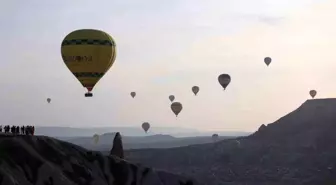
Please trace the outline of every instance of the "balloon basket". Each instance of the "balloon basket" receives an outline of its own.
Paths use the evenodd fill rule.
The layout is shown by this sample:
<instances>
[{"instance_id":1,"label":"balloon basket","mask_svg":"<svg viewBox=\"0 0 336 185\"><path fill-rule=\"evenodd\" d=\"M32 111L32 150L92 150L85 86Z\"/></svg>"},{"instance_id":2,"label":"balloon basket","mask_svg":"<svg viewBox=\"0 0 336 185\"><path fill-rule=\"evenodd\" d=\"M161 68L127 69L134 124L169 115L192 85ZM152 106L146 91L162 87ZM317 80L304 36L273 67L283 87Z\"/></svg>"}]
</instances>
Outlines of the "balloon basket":
<instances>
[{"instance_id":1,"label":"balloon basket","mask_svg":"<svg viewBox=\"0 0 336 185\"><path fill-rule=\"evenodd\" d=\"M85 93L85 97L92 97L94 95L92 93L88 92L89 93Z\"/></svg>"}]
</instances>

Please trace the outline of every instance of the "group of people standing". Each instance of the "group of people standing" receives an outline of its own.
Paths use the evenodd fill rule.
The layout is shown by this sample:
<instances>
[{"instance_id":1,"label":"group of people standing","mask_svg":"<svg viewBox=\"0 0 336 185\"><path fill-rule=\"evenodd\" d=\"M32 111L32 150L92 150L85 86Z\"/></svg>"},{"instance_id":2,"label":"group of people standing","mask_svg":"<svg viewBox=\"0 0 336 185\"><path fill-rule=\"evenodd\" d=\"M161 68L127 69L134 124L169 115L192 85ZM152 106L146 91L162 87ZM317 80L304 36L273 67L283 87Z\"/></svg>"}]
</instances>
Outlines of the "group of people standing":
<instances>
[{"instance_id":1,"label":"group of people standing","mask_svg":"<svg viewBox=\"0 0 336 185\"><path fill-rule=\"evenodd\" d=\"M26 126L16 126L12 125L14 126L7 125L3 127L2 126L1 124L0 126L0 133L11 133L15 135L20 135L18 134L25 135L34 135L35 129L35 127L33 126L28 125Z\"/></svg>"}]
</instances>

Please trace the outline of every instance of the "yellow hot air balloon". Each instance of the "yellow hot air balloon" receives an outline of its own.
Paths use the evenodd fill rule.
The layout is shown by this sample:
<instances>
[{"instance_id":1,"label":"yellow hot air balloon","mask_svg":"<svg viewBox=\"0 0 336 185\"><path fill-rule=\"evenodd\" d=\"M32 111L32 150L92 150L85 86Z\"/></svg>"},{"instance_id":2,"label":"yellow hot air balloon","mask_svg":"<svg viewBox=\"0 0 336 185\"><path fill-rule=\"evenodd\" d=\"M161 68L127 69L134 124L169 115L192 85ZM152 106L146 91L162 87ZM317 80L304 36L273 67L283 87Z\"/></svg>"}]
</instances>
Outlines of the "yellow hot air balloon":
<instances>
[{"instance_id":1,"label":"yellow hot air balloon","mask_svg":"<svg viewBox=\"0 0 336 185\"><path fill-rule=\"evenodd\" d=\"M196 96L199 91L199 87L198 86L194 86L193 85L192 90L195 95Z\"/></svg>"},{"instance_id":2,"label":"yellow hot air balloon","mask_svg":"<svg viewBox=\"0 0 336 185\"><path fill-rule=\"evenodd\" d=\"M309 94L310 94L313 99L316 95L317 93L317 91L315 90L310 90Z\"/></svg>"},{"instance_id":3,"label":"yellow hot air balloon","mask_svg":"<svg viewBox=\"0 0 336 185\"><path fill-rule=\"evenodd\" d=\"M132 97L133 99L136 95L136 92L131 92L130 94Z\"/></svg>"},{"instance_id":4,"label":"yellow hot air balloon","mask_svg":"<svg viewBox=\"0 0 336 185\"><path fill-rule=\"evenodd\" d=\"M142 127L147 134L148 129L149 131L150 125L148 122L144 122L142 125Z\"/></svg>"},{"instance_id":5,"label":"yellow hot air balloon","mask_svg":"<svg viewBox=\"0 0 336 185\"><path fill-rule=\"evenodd\" d=\"M174 113L176 116L176 118L181 111L182 109L183 108L181 103L179 102L175 102L171 104L171 109Z\"/></svg>"},{"instance_id":6,"label":"yellow hot air balloon","mask_svg":"<svg viewBox=\"0 0 336 185\"><path fill-rule=\"evenodd\" d=\"M99 135L97 134L96 133L93 137L94 143L97 144L99 140Z\"/></svg>"},{"instance_id":7,"label":"yellow hot air balloon","mask_svg":"<svg viewBox=\"0 0 336 185\"><path fill-rule=\"evenodd\" d=\"M91 97L92 95L91 91L92 91L97 82L101 79L114 63L116 56L116 46L115 42L111 36L104 32L99 30L87 29L82 29L71 32L67 35L62 42L61 47L61 52L63 60L66 65L73 74L88 91L85 95L85 97Z\"/></svg>"},{"instance_id":8,"label":"yellow hot air balloon","mask_svg":"<svg viewBox=\"0 0 336 185\"><path fill-rule=\"evenodd\" d=\"M174 95L170 95L169 98L170 101L173 102L175 98Z\"/></svg>"}]
</instances>

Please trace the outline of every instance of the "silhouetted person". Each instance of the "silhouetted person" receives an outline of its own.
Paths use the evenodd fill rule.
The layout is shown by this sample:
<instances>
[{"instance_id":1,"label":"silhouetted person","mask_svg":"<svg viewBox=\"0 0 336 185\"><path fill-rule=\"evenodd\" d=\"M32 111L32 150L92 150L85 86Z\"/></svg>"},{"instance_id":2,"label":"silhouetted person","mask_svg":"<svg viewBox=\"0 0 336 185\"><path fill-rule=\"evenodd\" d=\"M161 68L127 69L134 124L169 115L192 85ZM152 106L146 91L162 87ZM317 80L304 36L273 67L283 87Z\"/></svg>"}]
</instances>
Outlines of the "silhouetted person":
<instances>
[{"instance_id":1,"label":"silhouetted person","mask_svg":"<svg viewBox=\"0 0 336 185\"><path fill-rule=\"evenodd\" d=\"M4 128L5 133L8 133L9 131L9 126L7 124Z\"/></svg>"},{"instance_id":2,"label":"silhouetted person","mask_svg":"<svg viewBox=\"0 0 336 185\"><path fill-rule=\"evenodd\" d=\"M14 134L15 134L16 128L17 127L13 126L11 128L11 133Z\"/></svg>"},{"instance_id":3,"label":"silhouetted person","mask_svg":"<svg viewBox=\"0 0 336 185\"><path fill-rule=\"evenodd\" d=\"M32 133L30 134L34 135L35 131L35 127L33 125L32 128Z\"/></svg>"},{"instance_id":4,"label":"silhouetted person","mask_svg":"<svg viewBox=\"0 0 336 185\"><path fill-rule=\"evenodd\" d=\"M118 157L122 159L124 159L124 154L122 142L122 138L119 132L117 132L113 141L113 146L110 152L110 155L113 155Z\"/></svg>"},{"instance_id":5,"label":"silhouetted person","mask_svg":"<svg viewBox=\"0 0 336 185\"><path fill-rule=\"evenodd\" d=\"M21 126L21 134L24 135L25 133L25 126Z\"/></svg>"},{"instance_id":6,"label":"silhouetted person","mask_svg":"<svg viewBox=\"0 0 336 185\"><path fill-rule=\"evenodd\" d=\"M2 125L0 125L0 132L2 132Z\"/></svg>"},{"instance_id":7,"label":"silhouetted person","mask_svg":"<svg viewBox=\"0 0 336 185\"><path fill-rule=\"evenodd\" d=\"M16 126L16 134L18 134L19 136L20 132L20 127L18 126Z\"/></svg>"},{"instance_id":8,"label":"silhouetted person","mask_svg":"<svg viewBox=\"0 0 336 185\"><path fill-rule=\"evenodd\" d=\"M29 135L29 128L28 124L25 128L25 134L28 135Z\"/></svg>"}]
</instances>

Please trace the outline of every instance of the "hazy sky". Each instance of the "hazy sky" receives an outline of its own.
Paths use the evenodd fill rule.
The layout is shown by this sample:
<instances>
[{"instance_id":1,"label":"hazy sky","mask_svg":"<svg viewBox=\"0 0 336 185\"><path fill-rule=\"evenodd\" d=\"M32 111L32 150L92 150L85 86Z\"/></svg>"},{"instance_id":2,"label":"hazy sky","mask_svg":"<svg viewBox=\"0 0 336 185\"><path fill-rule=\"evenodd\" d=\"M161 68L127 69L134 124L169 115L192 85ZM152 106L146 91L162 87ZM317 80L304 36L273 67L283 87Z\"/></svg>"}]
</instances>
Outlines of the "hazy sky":
<instances>
[{"instance_id":1,"label":"hazy sky","mask_svg":"<svg viewBox=\"0 0 336 185\"><path fill-rule=\"evenodd\" d=\"M45 1L39 0L7 0L0 3L1 40L0 85L0 123L72 126L138 126L144 121L148 121L154 126L175 126L214 130L234 130L255 131L260 125L272 122L296 108L309 97L308 91L315 88L318 92L317 98L336 97L336 67L334 56L336 52L336 11L336 2L332 0L162 0L70 0ZM85 90L62 62L60 51L60 43L69 32L83 28L92 28L104 30L114 38L117 44L117 59L113 66L94 88L94 98L84 98ZM185 106L177 119L171 111L168 97L171 93ZM217 78L220 73L231 74L232 81L225 92L218 83ZM194 85L201 86L198 97L193 96L190 88ZM269 67L264 64L262 59L267 56L272 57L273 61ZM134 100L129 96L130 91L137 91L137 96ZM52 105L45 102L48 97L52 98Z\"/></svg>"}]
</instances>

